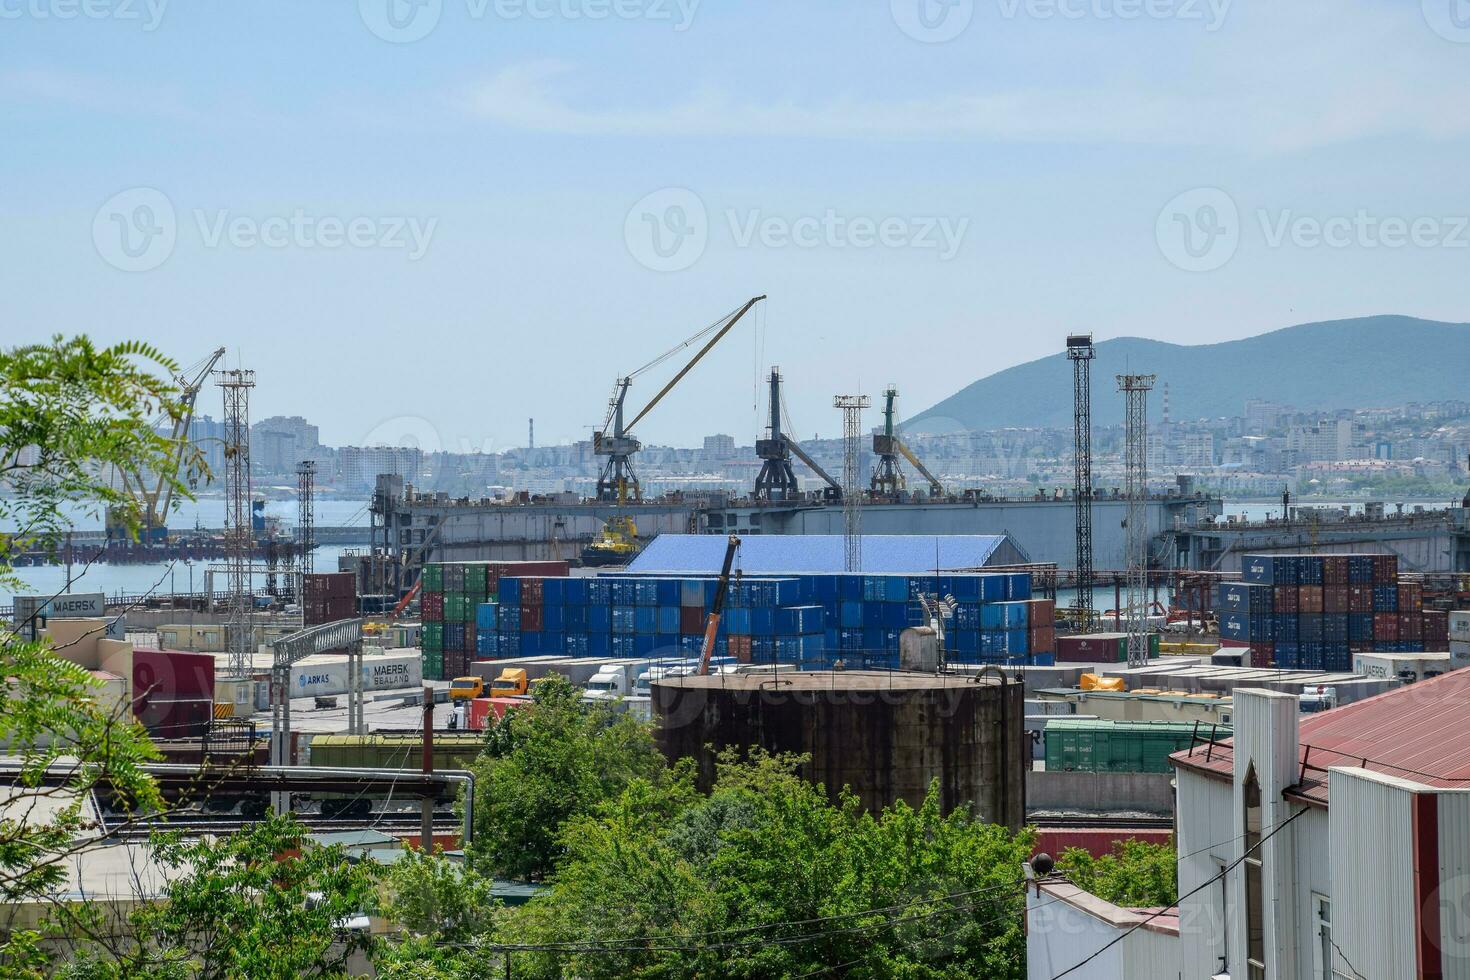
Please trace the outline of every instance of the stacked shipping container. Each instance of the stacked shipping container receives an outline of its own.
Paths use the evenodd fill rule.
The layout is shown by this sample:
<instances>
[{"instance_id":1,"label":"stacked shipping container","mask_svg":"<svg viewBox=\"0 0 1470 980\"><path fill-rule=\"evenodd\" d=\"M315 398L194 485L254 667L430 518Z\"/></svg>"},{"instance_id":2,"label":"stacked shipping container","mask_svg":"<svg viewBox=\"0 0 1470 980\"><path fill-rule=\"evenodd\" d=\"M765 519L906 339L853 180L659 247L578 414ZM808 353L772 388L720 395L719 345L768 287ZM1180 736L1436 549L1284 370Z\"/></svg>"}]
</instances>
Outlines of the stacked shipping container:
<instances>
[{"instance_id":1,"label":"stacked shipping container","mask_svg":"<svg viewBox=\"0 0 1470 980\"><path fill-rule=\"evenodd\" d=\"M1054 641L1054 602L1032 599L1029 574L980 574L943 576L800 575L738 579L731 586L716 643L716 654L747 663L792 663L814 670L829 667L839 660L847 667L898 667L898 637L904 628L922 623L921 594L954 596L956 611L946 623L950 662L977 663L1050 657ZM612 575L588 579L502 578L498 601L484 603L477 612L476 656L487 659L544 654L596 657L685 657L698 655L717 586L715 578Z\"/></svg>"},{"instance_id":2,"label":"stacked shipping container","mask_svg":"<svg viewBox=\"0 0 1470 980\"><path fill-rule=\"evenodd\" d=\"M1242 561L1244 583L1222 583L1219 591L1220 629L1223 646L1250 647L1253 666L1339 671L1351 670L1352 654L1363 652L1421 652L1443 642L1448 630L1445 614L1423 610L1422 586L1398 580L1397 555L1362 554L1358 555L1246 555Z\"/></svg>"},{"instance_id":3,"label":"stacked shipping container","mask_svg":"<svg viewBox=\"0 0 1470 980\"><path fill-rule=\"evenodd\" d=\"M303 576L303 624L307 627L355 617L358 613L356 589L357 581L354 572L340 573L312 573Z\"/></svg>"},{"instance_id":4,"label":"stacked shipping container","mask_svg":"<svg viewBox=\"0 0 1470 980\"><path fill-rule=\"evenodd\" d=\"M498 561L491 562L426 563L421 577L420 610L422 624L423 674L426 679L445 679L467 674L470 661L476 657L482 631L477 612L483 604L497 597L503 577L514 575L565 576L570 573L567 562Z\"/></svg>"}]
</instances>

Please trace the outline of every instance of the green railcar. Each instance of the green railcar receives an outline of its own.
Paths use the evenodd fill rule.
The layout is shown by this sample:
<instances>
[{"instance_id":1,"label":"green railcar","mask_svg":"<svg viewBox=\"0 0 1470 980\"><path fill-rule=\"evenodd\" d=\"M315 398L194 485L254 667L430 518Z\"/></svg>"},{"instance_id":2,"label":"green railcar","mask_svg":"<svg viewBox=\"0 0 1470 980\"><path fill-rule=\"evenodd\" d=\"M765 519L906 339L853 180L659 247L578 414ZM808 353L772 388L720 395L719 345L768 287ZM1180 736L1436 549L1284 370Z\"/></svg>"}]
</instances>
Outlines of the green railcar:
<instances>
[{"instance_id":1,"label":"green railcar","mask_svg":"<svg viewBox=\"0 0 1470 980\"><path fill-rule=\"evenodd\" d=\"M400 769L418 771L422 769L422 736L411 734L382 734L362 736L340 735L314 735L309 748L311 766L332 768L369 769ZM435 732L433 750L434 770L460 770L468 768L484 747L484 735L480 733L455 733Z\"/></svg>"},{"instance_id":2,"label":"green railcar","mask_svg":"<svg viewBox=\"0 0 1470 980\"><path fill-rule=\"evenodd\" d=\"M1198 738L1195 723L1066 719L1059 718L1048 722L1045 731L1045 755L1047 771L1128 772L1170 773L1169 755L1189 747ZM1230 736L1230 729L1218 727L1213 730L1216 738ZM1210 729L1198 732L1199 737L1208 737Z\"/></svg>"}]
</instances>

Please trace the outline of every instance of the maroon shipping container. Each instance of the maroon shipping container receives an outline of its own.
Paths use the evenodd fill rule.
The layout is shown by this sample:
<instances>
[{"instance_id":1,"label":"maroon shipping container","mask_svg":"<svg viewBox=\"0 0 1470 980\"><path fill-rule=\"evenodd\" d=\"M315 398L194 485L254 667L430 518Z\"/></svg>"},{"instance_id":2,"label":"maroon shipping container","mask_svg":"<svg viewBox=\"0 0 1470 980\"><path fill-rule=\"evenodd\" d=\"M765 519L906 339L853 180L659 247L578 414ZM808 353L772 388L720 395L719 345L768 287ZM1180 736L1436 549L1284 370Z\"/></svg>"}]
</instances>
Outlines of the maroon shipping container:
<instances>
[{"instance_id":1,"label":"maroon shipping container","mask_svg":"<svg viewBox=\"0 0 1470 980\"><path fill-rule=\"evenodd\" d=\"M1427 610L1422 613L1422 632L1425 649L1429 651L1438 651L1448 648L1448 613L1444 611Z\"/></svg>"},{"instance_id":2,"label":"maroon shipping container","mask_svg":"<svg viewBox=\"0 0 1470 980\"><path fill-rule=\"evenodd\" d=\"M215 657L211 654L135 649L133 654L131 688L133 714L154 737L161 739L202 738L212 721L215 686Z\"/></svg>"},{"instance_id":3,"label":"maroon shipping container","mask_svg":"<svg viewBox=\"0 0 1470 980\"><path fill-rule=\"evenodd\" d=\"M1250 666L1257 668L1268 668L1274 666L1275 659L1274 644L1268 643L1251 644L1250 651Z\"/></svg>"},{"instance_id":4,"label":"maroon shipping container","mask_svg":"<svg viewBox=\"0 0 1470 980\"><path fill-rule=\"evenodd\" d=\"M1397 613L1375 613L1373 621L1373 636L1375 641L1382 642L1399 642L1398 629L1399 622Z\"/></svg>"},{"instance_id":5,"label":"maroon shipping container","mask_svg":"<svg viewBox=\"0 0 1470 980\"><path fill-rule=\"evenodd\" d=\"M1297 586L1289 585L1279 585L1274 587L1273 594L1273 612L1280 613L1298 613L1299 590Z\"/></svg>"},{"instance_id":6,"label":"maroon shipping container","mask_svg":"<svg viewBox=\"0 0 1470 980\"><path fill-rule=\"evenodd\" d=\"M544 599L544 585L541 577L531 578L522 577L520 602L523 607L542 606Z\"/></svg>"},{"instance_id":7,"label":"maroon shipping container","mask_svg":"<svg viewBox=\"0 0 1470 980\"><path fill-rule=\"evenodd\" d=\"M1354 585L1349 587L1349 613L1373 613L1373 587L1369 585Z\"/></svg>"},{"instance_id":8,"label":"maroon shipping container","mask_svg":"<svg viewBox=\"0 0 1470 980\"><path fill-rule=\"evenodd\" d=\"M1423 620L1422 613L1411 612L1407 613L1400 612L1399 617L1399 641L1403 643L1423 643Z\"/></svg>"},{"instance_id":9,"label":"maroon shipping container","mask_svg":"<svg viewBox=\"0 0 1470 980\"><path fill-rule=\"evenodd\" d=\"M1344 584L1335 584L1323 586L1323 612L1329 614L1341 614L1349 612L1351 603L1350 587Z\"/></svg>"},{"instance_id":10,"label":"maroon shipping container","mask_svg":"<svg viewBox=\"0 0 1470 980\"><path fill-rule=\"evenodd\" d=\"M733 635L728 638L728 644L730 655L734 656L739 663L750 663L752 658L752 646L751 637L743 635Z\"/></svg>"},{"instance_id":11,"label":"maroon shipping container","mask_svg":"<svg viewBox=\"0 0 1470 980\"><path fill-rule=\"evenodd\" d=\"M333 622L344 619L351 619L357 617L357 603L355 597L333 597L322 599L306 599L303 603L303 625L310 626Z\"/></svg>"},{"instance_id":12,"label":"maroon shipping container","mask_svg":"<svg viewBox=\"0 0 1470 980\"><path fill-rule=\"evenodd\" d=\"M1303 614L1321 614L1324 610L1324 586L1316 586L1304 585L1298 587L1298 611Z\"/></svg>"},{"instance_id":13,"label":"maroon shipping container","mask_svg":"<svg viewBox=\"0 0 1470 980\"><path fill-rule=\"evenodd\" d=\"M700 607L680 606L680 633L687 635L702 634L706 627L707 617L705 611Z\"/></svg>"},{"instance_id":14,"label":"maroon shipping container","mask_svg":"<svg viewBox=\"0 0 1470 980\"><path fill-rule=\"evenodd\" d=\"M1126 659L1126 647L1120 644L1120 634L1063 635L1056 637L1056 661L1070 663L1116 663Z\"/></svg>"},{"instance_id":15,"label":"maroon shipping container","mask_svg":"<svg viewBox=\"0 0 1470 980\"><path fill-rule=\"evenodd\" d=\"M1373 555L1373 572L1375 584L1392 584L1397 582L1398 574L1398 555Z\"/></svg>"},{"instance_id":16,"label":"maroon shipping container","mask_svg":"<svg viewBox=\"0 0 1470 980\"><path fill-rule=\"evenodd\" d=\"M1373 652L1375 645L1372 641L1349 641L1348 648L1350 653L1358 653Z\"/></svg>"},{"instance_id":17,"label":"maroon shipping container","mask_svg":"<svg viewBox=\"0 0 1470 980\"><path fill-rule=\"evenodd\" d=\"M521 630L525 632L539 632L543 630L543 608L540 604L530 605L523 602L520 609L521 620L520 625Z\"/></svg>"},{"instance_id":18,"label":"maroon shipping container","mask_svg":"<svg viewBox=\"0 0 1470 980\"><path fill-rule=\"evenodd\" d=\"M444 617L444 597L442 592L423 592L420 597L420 613L422 622L442 622Z\"/></svg>"},{"instance_id":19,"label":"maroon shipping container","mask_svg":"<svg viewBox=\"0 0 1470 980\"><path fill-rule=\"evenodd\" d=\"M1344 555L1331 555L1323 557L1323 586L1344 585L1348 584L1348 558Z\"/></svg>"},{"instance_id":20,"label":"maroon shipping container","mask_svg":"<svg viewBox=\"0 0 1470 980\"><path fill-rule=\"evenodd\" d=\"M1043 626L1034 628L1030 632L1030 653L1035 654L1054 653L1056 643L1055 626Z\"/></svg>"},{"instance_id":21,"label":"maroon shipping container","mask_svg":"<svg viewBox=\"0 0 1470 980\"><path fill-rule=\"evenodd\" d=\"M303 597L308 600L318 599L349 598L355 600L356 596L357 580L356 575L350 571L340 573L318 573L308 574L303 577Z\"/></svg>"},{"instance_id":22,"label":"maroon shipping container","mask_svg":"<svg viewBox=\"0 0 1470 980\"><path fill-rule=\"evenodd\" d=\"M452 679L461 676L465 676L469 674L472 657L467 651L452 651L446 650L443 655L444 679Z\"/></svg>"},{"instance_id":23,"label":"maroon shipping container","mask_svg":"<svg viewBox=\"0 0 1470 980\"><path fill-rule=\"evenodd\" d=\"M1422 586L1416 583L1399 583L1398 588L1398 611L1403 612L1420 612L1423 608L1423 593Z\"/></svg>"},{"instance_id":24,"label":"maroon shipping container","mask_svg":"<svg viewBox=\"0 0 1470 980\"><path fill-rule=\"evenodd\" d=\"M1220 638L1220 647L1223 649L1245 649L1253 646L1249 641L1224 638Z\"/></svg>"}]
</instances>

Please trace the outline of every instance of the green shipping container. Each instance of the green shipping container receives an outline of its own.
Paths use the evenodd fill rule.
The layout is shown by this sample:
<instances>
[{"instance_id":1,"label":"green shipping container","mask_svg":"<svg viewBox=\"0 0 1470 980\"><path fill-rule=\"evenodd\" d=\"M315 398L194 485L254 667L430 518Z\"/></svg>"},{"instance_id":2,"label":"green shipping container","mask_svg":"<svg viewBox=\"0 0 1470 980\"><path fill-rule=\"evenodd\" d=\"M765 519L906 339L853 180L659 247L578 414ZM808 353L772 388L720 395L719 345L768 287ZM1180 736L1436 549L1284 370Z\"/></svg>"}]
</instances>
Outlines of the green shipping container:
<instances>
[{"instance_id":1,"label":"green shipping container","mask_svg":"<svg viewBox=\"0 0 1470 980\"><path fill-rule=\"evenodd\" d=\"M423 656L422 672L425 680L444 680L444 662L442 653L430 653L426 651Z\"/></svg>"},{"instance_id":2,"label":"green shipping container","mask_svg":"<svg viewBox=\"0 0 1470 980\"><path fill-rule=\"evenodd\" d=\"M1123 772L1145 772L1166 773L1172 771L1168 759L1171 754L1189 748L1196 732L1194 723L1087 720L1059 718L1048 722L1045 732L1046 767L1048 771ZM1228 737L1229 730L1216 729L1216 737Z\"/></svg>"},{"instance_id":3,"label":"green shipping container","mask_svg":"<svg viewBox=\"0 0 1470 980\"><path fill-rule=\"evenodd\" d=\"M424 622L422 626L422 634L421 647L426 657L431 654L442 655L444 631L442 623L434 622Z\"/></svg>"},{"instance_id":4,"label":"green shipping container","mask_svg":"<svg viewBox=\"0 0 1470 980\"><path fill-rule=\"evenodd\" d=\"M449 622L466 622L466 616L473 620L475 606L478 602L471 603L463 592L445 593L444 608L444 621Z\"/></svg>"},{"instance_id":5,"label":"green shipping container","mask_svg":"<svg viewBox=\"0 0 1470 980\"><path fill-rule=\"evenodd\" d=\"M429 563L424 565L421 577L421 583L423 591L430 592L443 592L443 572L441 563Z\"/></svg>"}]
</instances>

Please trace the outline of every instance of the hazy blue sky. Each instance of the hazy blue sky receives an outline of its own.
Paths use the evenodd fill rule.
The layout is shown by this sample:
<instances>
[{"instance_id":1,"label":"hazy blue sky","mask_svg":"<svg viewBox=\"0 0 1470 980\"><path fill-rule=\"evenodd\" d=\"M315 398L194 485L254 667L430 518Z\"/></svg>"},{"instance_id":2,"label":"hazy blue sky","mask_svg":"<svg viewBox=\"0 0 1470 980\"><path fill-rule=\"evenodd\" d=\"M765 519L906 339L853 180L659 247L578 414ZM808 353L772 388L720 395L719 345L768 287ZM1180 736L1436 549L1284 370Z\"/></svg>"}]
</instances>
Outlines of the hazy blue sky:
<instances>
[{"instance_id":1,"label":"hazy blue sky","mask_svg":"<svg viewBox=\"0 0 1470 980\"><path fill-rule=\"evenodd\" d=\"M58 331L153 339L188 363L221 344L260 376L251 414L306 414L335 445L411 437L457 449L524 445L527 416L536 416L539 443L580 438L600 420L612 381L759 292L769 298L639 430L645 441L688 443L711 431L757 436L756 369L781 364L800 435L838 431L830 395L898 383L910 414L989 372L1056 351L1070 329L1192 343L1236 338L1303 321L1386 312L1469 320L1470 1L1456 0L869 0L735 3L727 0L310 0L238 3L147 0L0 0L0 340L13 343ZM631 400L650 397L667 373L639 382Z\"/></svg>"}]
</instances>

